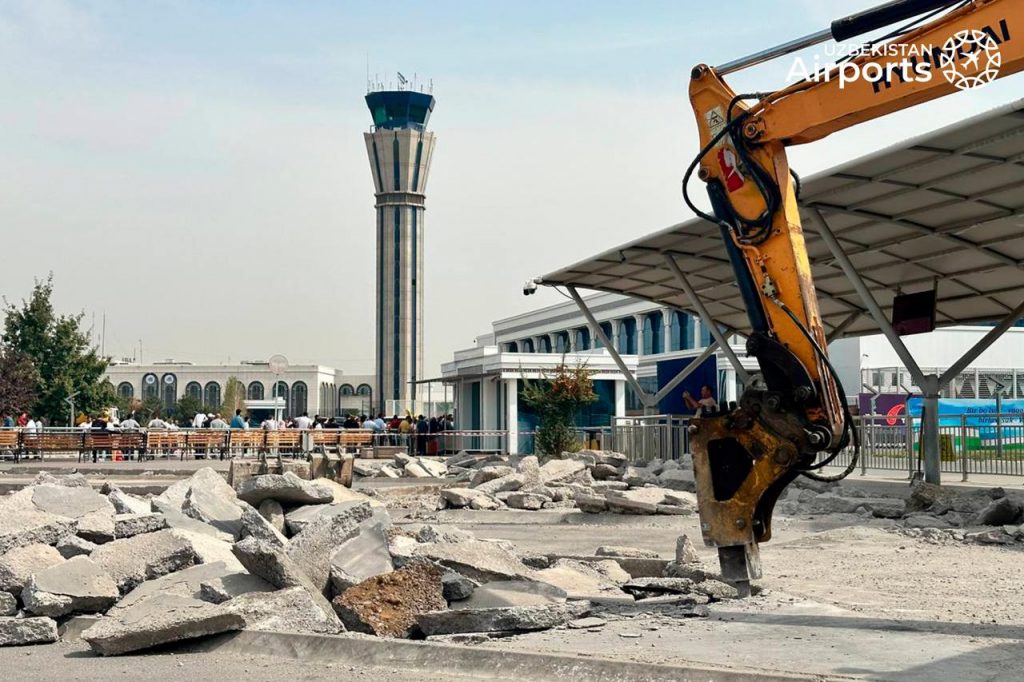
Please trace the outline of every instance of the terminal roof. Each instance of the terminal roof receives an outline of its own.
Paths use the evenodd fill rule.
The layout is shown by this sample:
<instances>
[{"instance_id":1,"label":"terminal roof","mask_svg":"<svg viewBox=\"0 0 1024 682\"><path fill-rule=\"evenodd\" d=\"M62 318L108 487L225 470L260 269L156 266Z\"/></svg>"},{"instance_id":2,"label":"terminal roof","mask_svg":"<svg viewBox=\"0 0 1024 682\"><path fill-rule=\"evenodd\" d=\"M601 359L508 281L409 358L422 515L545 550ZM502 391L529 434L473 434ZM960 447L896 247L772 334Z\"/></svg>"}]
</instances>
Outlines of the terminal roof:
<instances>
[{"instance_id":1,"label":"terminal roof","mask_svg":"<svg viewBox=\"0 0 1024 682\"><path fill-rule=\"evenodd\" d=\"M867 156L804 180L800 200L805 237L826 331L836 337L879 333L880 328L865 311L860 298L819 234L819 217L823 218L888 316L895 292L908 293L938 287L936 323L939 327L996 321L1016 309L1024 296L1024 99L1012 104ZM693 306L667 265L664 254L672 254L717 323L745 334L750 326L717 225L695 218L631 242L544 276L541 282L621 294L692 312Z\"/></svg>"}]
</instances>

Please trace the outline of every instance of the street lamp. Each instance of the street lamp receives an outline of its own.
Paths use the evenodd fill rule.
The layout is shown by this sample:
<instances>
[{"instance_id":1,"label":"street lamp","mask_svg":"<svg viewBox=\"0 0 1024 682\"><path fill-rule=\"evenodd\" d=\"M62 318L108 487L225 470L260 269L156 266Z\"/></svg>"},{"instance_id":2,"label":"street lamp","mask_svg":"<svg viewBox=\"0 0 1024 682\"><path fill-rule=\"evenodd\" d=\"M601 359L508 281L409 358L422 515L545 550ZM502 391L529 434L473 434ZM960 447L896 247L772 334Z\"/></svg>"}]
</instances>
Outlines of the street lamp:
<instances>
[{"instance_id":1,"label":"street lamp","mask_svg":"<svg viewBox=\"0 0 1024 682\"><path fill-rule=\"evenodd\" d=\"M64 399L69 406L69 427L74 428L74 415L75 411L74 406L74 397L80 394L80 391L76 391L68 396Z\"/></svg>"}]
</instances>

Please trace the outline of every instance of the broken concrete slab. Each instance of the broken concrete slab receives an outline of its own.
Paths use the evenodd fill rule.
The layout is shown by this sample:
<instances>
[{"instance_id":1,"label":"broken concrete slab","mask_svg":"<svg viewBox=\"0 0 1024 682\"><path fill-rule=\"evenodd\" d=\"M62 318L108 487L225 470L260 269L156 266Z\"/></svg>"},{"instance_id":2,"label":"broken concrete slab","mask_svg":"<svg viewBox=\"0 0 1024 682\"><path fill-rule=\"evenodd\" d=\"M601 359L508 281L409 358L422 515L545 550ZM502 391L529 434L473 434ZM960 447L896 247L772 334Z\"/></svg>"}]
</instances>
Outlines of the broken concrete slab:
<instances>
[{"instance_id":1,"label":"broken concrete slab","mask_svg":"<svg viewBox=\"0 0 1024 682\"><path fill-rule=\"evenodd\" d=\"M111 517L115 512L114 507L106 497L96 492L90 487L70 487L51 485L39 485L31 488L32 502L37 509L53 514L70 518L79 518L93 512L106 511Z\"/></svg>"},{"instance_id":2,"label":"broken concrete slab","mask_svg":"<svg viewBox=\"0 0 1024 682\"><path fill-rule=\"evenodd\" d=\"M11 594L7 592L0 592L0 616L10 616L15 615L18 611L18 603L16 598Z\"/></svg>"},{"instance_id":3,"label":"broken concrete slab","mask_svg":"<svg viewBox=\"0 0 1024 682\"><path fill-rule=\"evenodd\" d=\"M414 536L417 541L421 543L458 543L476 539L472 532L455 527L441 527L428 524L425 524L415 529Z\"/></svg>"},{"instance_id":4,"label":"broken concrete slab","mask_svg":"<svg viewBox=\"0 0 1024 682\"><path fill-rule=\"evenodd\" d=\"M476 469L469 486L474 488L484 483L513 474L515 471L511 466L503 465L493 465Z\"/></svg>"},{"instance_id":5,"label":"broken concrete slab","mask_svg":"<svg viewBox=\"0 0 1024 682\"><path fill-rule=\"evenodd\" d=\"M287 538L261 513L247 503L243 502L239 504L241 511L241 538L252 536L283 548L287 543ZM268 500L263 503L271 502L277 505L276 501ZM281 520L283 525L283 514Z\"/></svg>"},{"instance_id":6,"label":"broken concrete slab","mask_svg":"<svg viewBox=\"0 0 1024 682\"><path fill-rule=\"evenodd\" d=\"M592 605L586 600L537 606L493 608L489 609L460 609L430 612L417 617L417 624L425 636L432 636L474 632L522 632L549 629L579 618L588 614Z\"/></svg>"},{"instance_id":7,"label":"broken concrete slab","mask_svg":"<svg viewBox=\"0 0 1024 682\"><path fill-rule=\"evenodd\" d=\"M351 510L356 507L369 507L375 523L378 523L385 527L390 527L391 523L390 515L385 507L370 505L366 502L352 501L319 505L308 505L296 508L286 513L286 525L290 533L294 536L300 534L310 524L323 518L334 516L345 516L351 514Z\"/></svg>"},{"instance_id":8,"label":"broken concrete slab","mask_svg":"<svg viewBox=\"0 0 1024 682\"><path fill-rule=\"evenodd\" d=\"M306 526L301 533L291 539L285 549L288 556L303 572L320 592L325 592L330 584L331 560L334 553L341 545L362 532L361 524L372 516L373 512L369 504L360 503L347 506L336 514L317 517Z\"/></svg>"},{"instance_id":9,"label":"broken concrete slab","mask_svg":"<svg viewBox=\"0 0 1024 682\"><path fill-rule=\"evenodd\" d=\"M89 481L83 474L76 472L65 474L53 474L49 472L43 471L37 474L29 486L50 485L60 487L68 487L91 488Z\"/></svg>"},{"instance_id":10,"label":"broken concrete slab","mask_svg":"<svg viewBox=\"0 0 1024 682\"><path fill-rule=\"evenodd\" d=\"M410 461L404 465L403 469L406 476L414 478L432 478L433 476L428 470L415 461Z\"/></svg>"},{"instance_id":11,"label":"broken concrete slab","mask_svg":"<svg viewBox=\"0 0 1024 682\"><path fill-rule=\"evenodd\" d=\"M1024 507L1018 502L1008 497L1004 497L992 501L979 511L974 519L976 525L996 526L1009 525L1016 525L1020 523Z\"/></svg>"},{"instance_id":12,"label":"broken concrete slab","mask_svg":"<svg viewBox=\"0 0 1024 682\"><path fill-rule=\"evenodd\" d=\"M470 596L458 605L458 609L484 609L502 607L519 607L544 605L556 603L564 603L567 599L567 592L558 586L549 583L523 580L512 580L510 581L493 581L477 587Z\"/></svg>"},{"instance_id":13,"label":"broken concrete slab","mask_svg":"<svg viewBox=\"0 0 1024 682\"><path fill-rule=\"evenodd\" d=\"M116 584L109 574L88 558L79 556L34 574L28 580L22 593L25 610L33 614L57 618L72 613L99 613L105 611L116 602L120 595Z\"/></svg>"},{"instance_id":14,"label":"broken concrete slab","mask_svg":"<svg viewBox=\"0 0 1024 682\"><path fill-rule=\"evenodd\" d=\"M238 571L244 570L232 551L232 543L188 530L178 529L171 529L172 534L186 542L191 546L197 557L196 563L210 563L223 562L229 570Z\"/></svg>"},{"instance_id":15,"label":"broken concrete slab","mask_svg":"<svg viewBox=\"0 0 1024 682\"><path fill-rule=\"evenodd\" d=\"M258 506L258 511L261 516L282 535L286 532L285 518L285 513L282 505L276 500L268 499L261 502Z\"/></svg>"},{"instance_id":16,"label":"broken concrete slab","mask_svg":"<svg viewBox=\"0 0 1024 682\"><path fill-rule=\"evenodd\" d=\"M538 510L543 508L544 504L550 500L547 497L537 494L518 491L510 493L508 497L505 501L509 508L525 510Z\"/></svg>"},{"instance_id":17,"label":"broken concrete slab","mask_svg":"<svg viewBox=\"0 0 1024 682\"><path fill-rule=\"evenodd\" d=\"M196 563L198 556L192 544L168 529L114 541L100 546L90 554L90 559L113 578L122 594L128 592L140 583L181 569Z\"/></svg>"},{"instance_id":18,"label":"broken concrete slab","mask_svg":"<svg viewBox=\"0 0 1024 682\"><path fill-rule=\"evenodd\" d=\"M516 468L517 472L524 477L524 488L534 488L542 485L539 461L535 455L530 455L522 458L519 462Z\"/></svg>"},{"instance_id":19,"label":"broken concrete slab","mask_svg":"<svg viewBox=\"0 0 1024 682\"><path fill-rule=\"evenodd\" d=\"M648 596L658 594L689 594L695 592L696 583L686 578L658 577L649 578L635 578L624 584L621 589L635 596Z\"/></svg>"},{"instance_id":20,"label":"broken concrete slab","mask_svg":"<svg viewBox=\"0 0 1024 682\"><path fill-rule=\"evenodd\" d=\"M333 502L334 496L330 489L317 483L300 479L295 473L289 472L283 474L267 474L256 476L240 483L236 490L238 498L256 507L266 499L274 499L283 504L297 505L314 504L324 504Z\"/></svg>"},{"instance_id":21,"label":"broken concrete slab","mask_svg":"<svg viewBox=\"0 0 1024 682\"><path fill-rule=\"evenodd\" d=\"M87 513L77 518L78 524L77 532L78 536L97 544L109 542L115 539L115 530L113 509L111 505L109 510L105 509Z\"/></svg>"},{"instance_id":22,"label":"broken concrete slab","mask_svg":"<svg viewBox=\"0 0 1024 682\"><path fill-rule=\"evenodd\" d=\"M483 483L473 488L482 493L486 493L490 495L505 491L514 491L524 487L525 479L521 474L513 473Z\"/></svg>"},{"instance_id":23,"label":"broken concrete slab","mask_svg":"<svg viewBox=\"0 0 1024 682\"><path fill-rule=\"evenodd\" d=\"M45 544L33 544L15 548L0 557L0 589L16 596L20 595L24 586L33 574L62 563L66 560L57 549Z\"/></svg>"},{"instance_id":24,"label":"broken concrete slab","mask_svg":"<svg viewBox=\"0 0 1024 682\"><path fill-rule=\"evenodd\" d=\"M909 528L918 528L923 529L932 528L941 529L951 527L951 524L946 520L932 515L924 514L915 514L904 519L903 524Z\"/></svg>"},{"instance_id":25,"label":"broken concrete slab","mask_svg":"<svg viewBox=\"0 0 1024 682\"><path fill-rule=\"evenodd\" d=\"M163 514L156 512L151 512L143 514L118 514L114 516L114 532L115 538L127 538L146 533L156 532L167 527L167 522Z\"/></svg>"},{"instance_id":26,"label":"broken concrete slab","mask_svg":"<svg viewBox=\"0 0 1024 682\"><path fill-rule=\"evenodd\" d=\"M447 488L440 491L441 498L446 502L448 506L455 508L461 508L468 507L475 498L490 498L490 495L479 490L470 488Z\"/></svg>"},{"instance_id":27,"label":"broken concrete slab","mask_svg":"<svg viewBox=\"0 0 1024 682\"><path fill-rule=\"evenodd\" d=\"M576 493L574 496L574 501L576 505L582 512L591 513L600 513L608 510L608 504L605 496L597 494L586 494Z\"/></svg>"},{"instance_id":28,"label":"broken concrete slab","mask_svg":"<svg viewBox=\"0 0 1024 682\"><path fill-rule=\"evenodd\" d=\"M690 492L695 492L696 488L694 475L692 471L681 469L669 469L663 471L657 478L657 482L659 486L672 490Z\"/></svg>"},{"instance_id":29,"label":"broken concrete slab","mask_svg":"<svg viewBox=\"0 0 1024 682\"><path fill-rule=\"evenodd\" d=\"M107 495L117 514L144 514L152 511L152 505L151 501L125 492L118 488L113 487Z\"/></svg>"},{"instance_id":30,"label":"broken concrete slab","mask_svg":"<svg viewBox=\"0 0 1024 682\"><path fill-rule=\"evenodd\" d=\"M329 601L324 597L322 588L318 588L303 571L286 553L283 549L252 537L248 537L233 545L233 551L238 560L250 574L257 576L278 588L301 587L309 592L313 600L328 618L333 617L334 611Z\"/></svg>"},{"instance_id":31,"label":"broken concrete slab","mask_svg":"<svg viewBox=\"0 0 1024 682\"><path fill-rule=\"evenodd\" d=\"M83 633L82 637L95 652L105 656L122 654L172 642L190 639L241 629L245 624L245 617L222 606L174 594L157 595L134 606L102 619Z\"/></svg>"},{"instance_id":32,"label":"broken concrete slab","mask_svg":"<svg viewBox=\"0 0 1024 682\"><path fill-rule=\"evenodd\" d=\"M390 637L410 637L419 615L447 607L441 584L442 569L428 561L414 560L401 568L385 575L377 576L349 589L334 599L333 604L335 609L345 626L352 630Z\"/></svg>"},{"instance_id":33,"label":"broken concrete slab","mask_svg":"<svg viewBox=\"0 0 1024 682\"><path fill-rule=\"evenodd\" d=\"M230 573L225 575L200 582L198 598L213 603L222 603L242 595L253 593L276 592L275 588L259 577L246 573Z\"/></svg>"},{"instance_id":34,"label":"broken concrete slab","mask_svg":"<svg viewBox=\"0 0 1024 682\"><path fill-rule=\"evenodd\" d=\"M424 457L417 457L415 461L422 468L427 471L431 477L439 478L444 477L447 473L447 466L442 462Z\"/></svg>"},{"instance_id":35,"label":"broken concrete slab","mask_svg":"<svg viewBox=\"0 0 1024 682\"><path fill-rule=\"evenodd\" d=\"M590 476L585 463L581 461L561 459L552 459L540 467L539 474L541 484L563 484L573 482L583 483L589 480Z\"/></svg>"},{"instance_id":36,"label":"broken concrete slab","mask_svg":"<svg viewBox=\"0 0 1024 682\"><path fill-rule=\"evenodd\" d=\"M340 594L372 577L389 573L394 569L392 558L388 549L388 542L382 527L375 524L363 528L354 537L337 545L329 560L330 564L329 576L331 585L335 594Z\"/></svg>"},{"instance_id":37,"label":"broken concrete slab","mask_svg":"<svg viewBox=\"0 0 1024 682\"><path fill-rule=\"evenodd\" d=\"M76 534L78 524L77 520L53 514L37 509L31 502L32 493L28 488L0 498L0 554L4 554L15 548L35 544L53 545L63 537Z\"/></svg>"},{"instance_id":38,"label":"broken concrete slab","mask_svg":"<svg viewBox=\"0 0 1024 682\"><path fill-rule=\"evenodd\" d=\"M623 472L618 468L609 464L599 464L594 465L590 470L592 477L596 480L601 481L618 479Z\"/></svg>"},{"instance_id":39,"label":"broken concrete slab","mask_svg":"<svg viewBox=\"0 0 1024 682\"><path fill-rule=\"evenodd\" d=\"M414 556L430 559L450 569L479 582L484 583L494 580L521 579L534 579L535 571L524 564L517 555L496 543L477 540L471 540L460 543L440 543L420 544L413 548Z\"/></svg>"},{"instance_id":40,"label":"broken concrete slab","mask_svg":"<svg viewBox=\"0 0 1024 682\"><path fill-rule=\"evenodd\" d=\"M274 591L250 591L230 599L223 605L227 610L241 615L245 621L245 629L250 630L277 632L320 634L338 634L345 629L333 613L328 616L316 602L307 590L301 587L292 587Z\"/></svg>"},{"instance_id":41,"label":"broken concrete slab","mask_svg":"<svg viewBox=\"0 0 1024 682\"><path fill-rule=\"evenodd\" d=\"M0 646L17 646L57 642L58 634L56 621L48 617L33 617L29 618L9 617L0 617Z\"/></svg>"},{"instance_id":42,"label":"broken concrete slab","mask_svg":"<svg viewBox=\"0 0 1024 682\"><path fill-rule=\"evenodd\" d=\"M593 563L588 563L567 559L558 559L548 568L538 571L537 579L558 587L565 592L570 599L604 600L609 598L614 601L624 597L620 585L630 580L630 575L623 570L612 560Z\"/></svg>"},{"instance_id":43,"label":"broken concrete slab","mask_svg":"<svg viewBox=\"0 0 1024 682\"><path fill-rule=\"evenodd\" d=\"M505 505L494 497L487 495L482 496L473 498L470 503L470 509L481 511L490 511L500 509Z\"/></svg>"},{"instance_id":44,"label":"broken concrete slab","mask_svg":"<svg viewBox=\"0 0 1024 682\"><path fill-rule=\"evenodd\" d=\"M217 529L210 525L185 515L180 509L165 501L159 501L154 497L153 504L153 510L163 514L168 527L172 529L185 530L204 535L227 542L233 541L233 537L229 534Z\"/></svg>"},{"instance_id":45,"label":"broken concrete slab","mask_svg":"<svg viewBox=\"0 0 1024 682\"><path fill-rule=\"evenodd\" d=\"M568 624L568 629L594 629L603 627L608 623L605 619L597 617L591 616L570 621Z\"/></svg>"},{"instance_id":46,"label":"broken concrete slab","mask_svg":"<svg viewBox=\"0 0 1024 682\"><path fill-rule=\"evenodd\" d=\"M195 565L142 583L127 594L110 609L111 614L130 608L157 595L171 594L218 603L214 600L204 598L203 586L207 585L219 592L229 592L228 598L253 590L273 590L275 587L255 576L229 568L222 562Z\"/></svg>"},{"instance_id":47,"label":"broken concrete slab","mask_svg":"<svg viewBox=\"0 0 1024 682\"><path fill-rule=\"evenodd\" d=\"M334 481L329 479L317 479L315 482L317 486L323 487L331 492L332 496L332 500L327 504L356 503L360 502L369 504L372 508L386 508L384 502L377 498L367 494L352 489Z\"/></svg>"},{"instance_id":48,"label":"broken concrete slab","mask_svg":"<svg viewBox=\"0 0 1024 682\"><path fill-rule=\"evenodd\" d=\"M648 484L658 484L658 478L653 472L646 468L640 468L633 466L627 466L622 472L621 479L631 487L641 487Z\"/></svg>"},{"instance_id":49,"label":"broken concrete slab","mask_svg":"<svg viewBox=\"0 0 1024 682\"><path fill-rule=\"evenodd\" d=\"M219 475L216 480L210 479L195 482L186 495L182 510L185 515L212 526L236 539L241 532L241 509L233 489Z\"/></svg>"},{"instance_id":50,"label":"broken concrete slab","mask_svg":"<svg viewBox=\"0 0 1024 682\"><path fill-rule=\"evenodd\" d=\"M659 504L664 504L665 496L665 490L660 488L647 487L631 489L626 491L607 491L606 496L609 511L628 514L657 514Z\"/></svg>"},{"instance_id":51,"label":"broken concrete slab","mask_svg":"<svg viewBox=\"0 0 1024 682\"><path fill-rule=\"evenodd\" d=\"M637 558L659 558L658 552L651 550L646 550L634 547L622 546L615 546L605 545L597 548L595 555L599 556Z\"/></svg>"}]
</instances>

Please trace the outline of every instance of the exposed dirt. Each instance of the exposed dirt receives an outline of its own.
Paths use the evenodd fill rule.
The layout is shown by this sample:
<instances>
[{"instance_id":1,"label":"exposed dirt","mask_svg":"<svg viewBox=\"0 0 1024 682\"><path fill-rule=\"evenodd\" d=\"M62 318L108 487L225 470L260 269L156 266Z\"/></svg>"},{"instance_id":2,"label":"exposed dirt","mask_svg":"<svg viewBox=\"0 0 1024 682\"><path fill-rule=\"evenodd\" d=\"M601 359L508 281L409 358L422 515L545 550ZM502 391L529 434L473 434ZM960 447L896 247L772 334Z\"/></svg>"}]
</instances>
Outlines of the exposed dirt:
<instances>
[{"instance_id":1,"label":"exposed dirt","mask_svg":"<svg viewBox=\"0 0 1024 682\"><path fill-rule=\"evenodd\" d=\"M407 637L415 625L417 615L431 611L444 609L448 606L442 595L441 579L442 571L436 565L423 561L415 561L391 573L375 577L347 590L332 602L346 626L356 625L352 618L378 636Z\"/></svg>"}]
</instances>

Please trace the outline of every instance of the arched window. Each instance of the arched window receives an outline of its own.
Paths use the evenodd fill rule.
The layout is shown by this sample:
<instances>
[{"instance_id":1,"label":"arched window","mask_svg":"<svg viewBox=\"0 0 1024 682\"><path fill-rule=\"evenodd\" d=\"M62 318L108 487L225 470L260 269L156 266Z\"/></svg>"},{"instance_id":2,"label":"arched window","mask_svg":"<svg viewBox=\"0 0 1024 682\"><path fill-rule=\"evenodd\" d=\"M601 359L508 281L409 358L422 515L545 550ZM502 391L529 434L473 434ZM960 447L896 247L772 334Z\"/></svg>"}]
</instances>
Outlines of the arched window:
<instances>
[{"instance_id":1,"label":"arched window","mask_svg":"<svg viewBox=\"0 0 1024 682\"><path fill-rule=\"evenodd\" d=\"M659 354L664 352L663 343L663 319L661 311L656 311L644 316L643 351L645 355Z\"/></svg>"},{"instance_id":2,"label":"arched window","mask_svg":"<svg viewBox=\"0 0 1024 682\"><path fill-rule=\"evenodd\" d=\"M307 387L304 382L298 381L292 385L291 392L291 405L294 415L300 415L308 410L307 403Z\"/></svg>"},{"instance_id":3,"label":"arched window","mask_svg":"<svg viewBox=\"0 0 1024 682\"><path fill-rule=\"evenodd\" d=\"M555 333L555 352L560 353L565 353L569 352L569 340L568 333L563 331Z\"/></svg>"},{"instance_id":4,"label":"arched window","mask_svg":"<svg viewBox=\"0 0 1024 682\"><path fill-rule=\"evenodd\" d=\"M532 353L536 352L533 340L531 339L525 339L521 341L522 352L527 353Z\"/></svg>"},{"instance_id":5,"label":"arched window","mask_svg":"<svg viewBox=\"0 0 1024 682\"><path fill-rule=\"evenodd\" d=\"M514 341L506 344L506 352L515 353L519 352L518 344Z\"/></svg>"},{"instance_id":6,"label":"arched window","mask_svg":"<svg viewBox=\"0 0 1024 682\"><path fill-rule=\"evenodd\" d=\"M591 346L590 330L587 328L579 328L574 331L576 350L579 351L589 350Z\"/></svg>"},{"instance_id":7,"label":"arched window","mask_svg":"<svg viewBox=\"0 0 1024 682\"><path fill-rule=\"evenodd\" d=\"M169 410L173 408L177 400L177 380L175 374L167 373L161 377L161 399L165 409Z\"/></svg>"},{"instance_id":8,"label":"arched window","mask_svg":"<svg viewBox=\"0 0 1024 682\"><path fill-rule=\"evenodd\" d=\"M669 350L688 350L693 348L693 319L689 314L678 311L674 311L671 316L670 331L670 346Z\"/></svg>"},{"instance_id":9,"label":"arched window","mask_svg":"<svg viewBox=\"0 0 1024 682\"><path fill-rule=\"evenodd\" d=\"M204 405L209 408L215 408L219 409L221 405L221 387L216 381L211 381L206 384L204 390Z\"/></svg>"},{"instance_id":10,"label":"arched window","mask_svg":"<svg viewBox=\"0 0 1024 682\"><path fill-rule=\"evenodd\" d=\"M618 349L621 354L637 354L636 341L636 322L634 318L627 318L620 321L618 344Z\"/></svg>"},{"instance_id":11,"label":"arched window","mask_svg":"<svg viewBox=\"0 0 1024 682\"><path fill-rule=\"evenodd\" d=\"M366 397L372 395L372 387L365 383L359 385L356 390L357 395Z\"/></svg>"},{"instance_id":12,"label":"arched window","mask_svg":"<svg viewBox=\"0 0 1024 682\"><path fill-rule=\"evenodd\" d=\"M193 381L186 384L185 391L185 395L192 399L202 403L203 399L203 390L200 383Z\"/></svg>"},{"instance_id":13,"label":"arched window","mask_svg":"<svg viewBox=\"0 0 1024 682\"><path fill-rule=\"evenodd\" d=\"M613 342L616 340L613 337L613 326L611 322L602 322L599 326L609 340ZM597 349L604 348L604 345L599 336L594 338L594 348Z\"/></svg>"},{"instance_id":14,"label":"arched window","mask_svg":"<svg viewBox=\"0 0 1024 682\"><path fill-rule=\"evenodd\" d=\"M538 346L538 352L543 353L551 353L552 351L550 338L546 335L539 337Z\"/></svg>"},{"instance_id":15,"label":"arched window","mask_svg":"<svg viewBox=\"0 0 1024 682\"><path fill-rule=\"evenodd\" d=\"M274 398L283 397L285 402L283 415L287 416L291 416L289 408L290 404L289 397L289 391L287 383L283 381L278 381L273 385L272 396Z\"/></svg>"},{"instance_id":16,"label":"arched window","mask_svg":"<svg viewBox=\"0 0 1024 682\"><path fill-rule=\"evenodd\" d=\"M264 385L259 381L252 381L247 388L247 400L264 400L265 390Z\"/></svg>"},{"instance_id":17,"label":"arched window","mask_svg":"<svg viewBox=\"0 0 1024 682\"><path fill-rule=\"evenodd\" d=\"M349 384L343 384L339 390L339 397L343 398L355 395L355 390L353 386Z\"/></svg>"},{"instance_id":18,"label":"arched window","mask_svg":"<svg viewBox=\"0 0 1024 682\"><path fill-rule=\"evenodd\" d=\"M157 375L150 373L143 376L142 391L143 399L159 398L159 383Z\"/></svg>"},{"instance_id":19,"label":"arched window","mask_svg":"<svg viewBox=\"0 0 1024 682\"><path fill-rule=\"evenodd\" d=\"M125 381L120 383L117 388L117 394L121 400L131 400L134 396L134 386L129 382Z\"/></svg>"}]
</instances>

